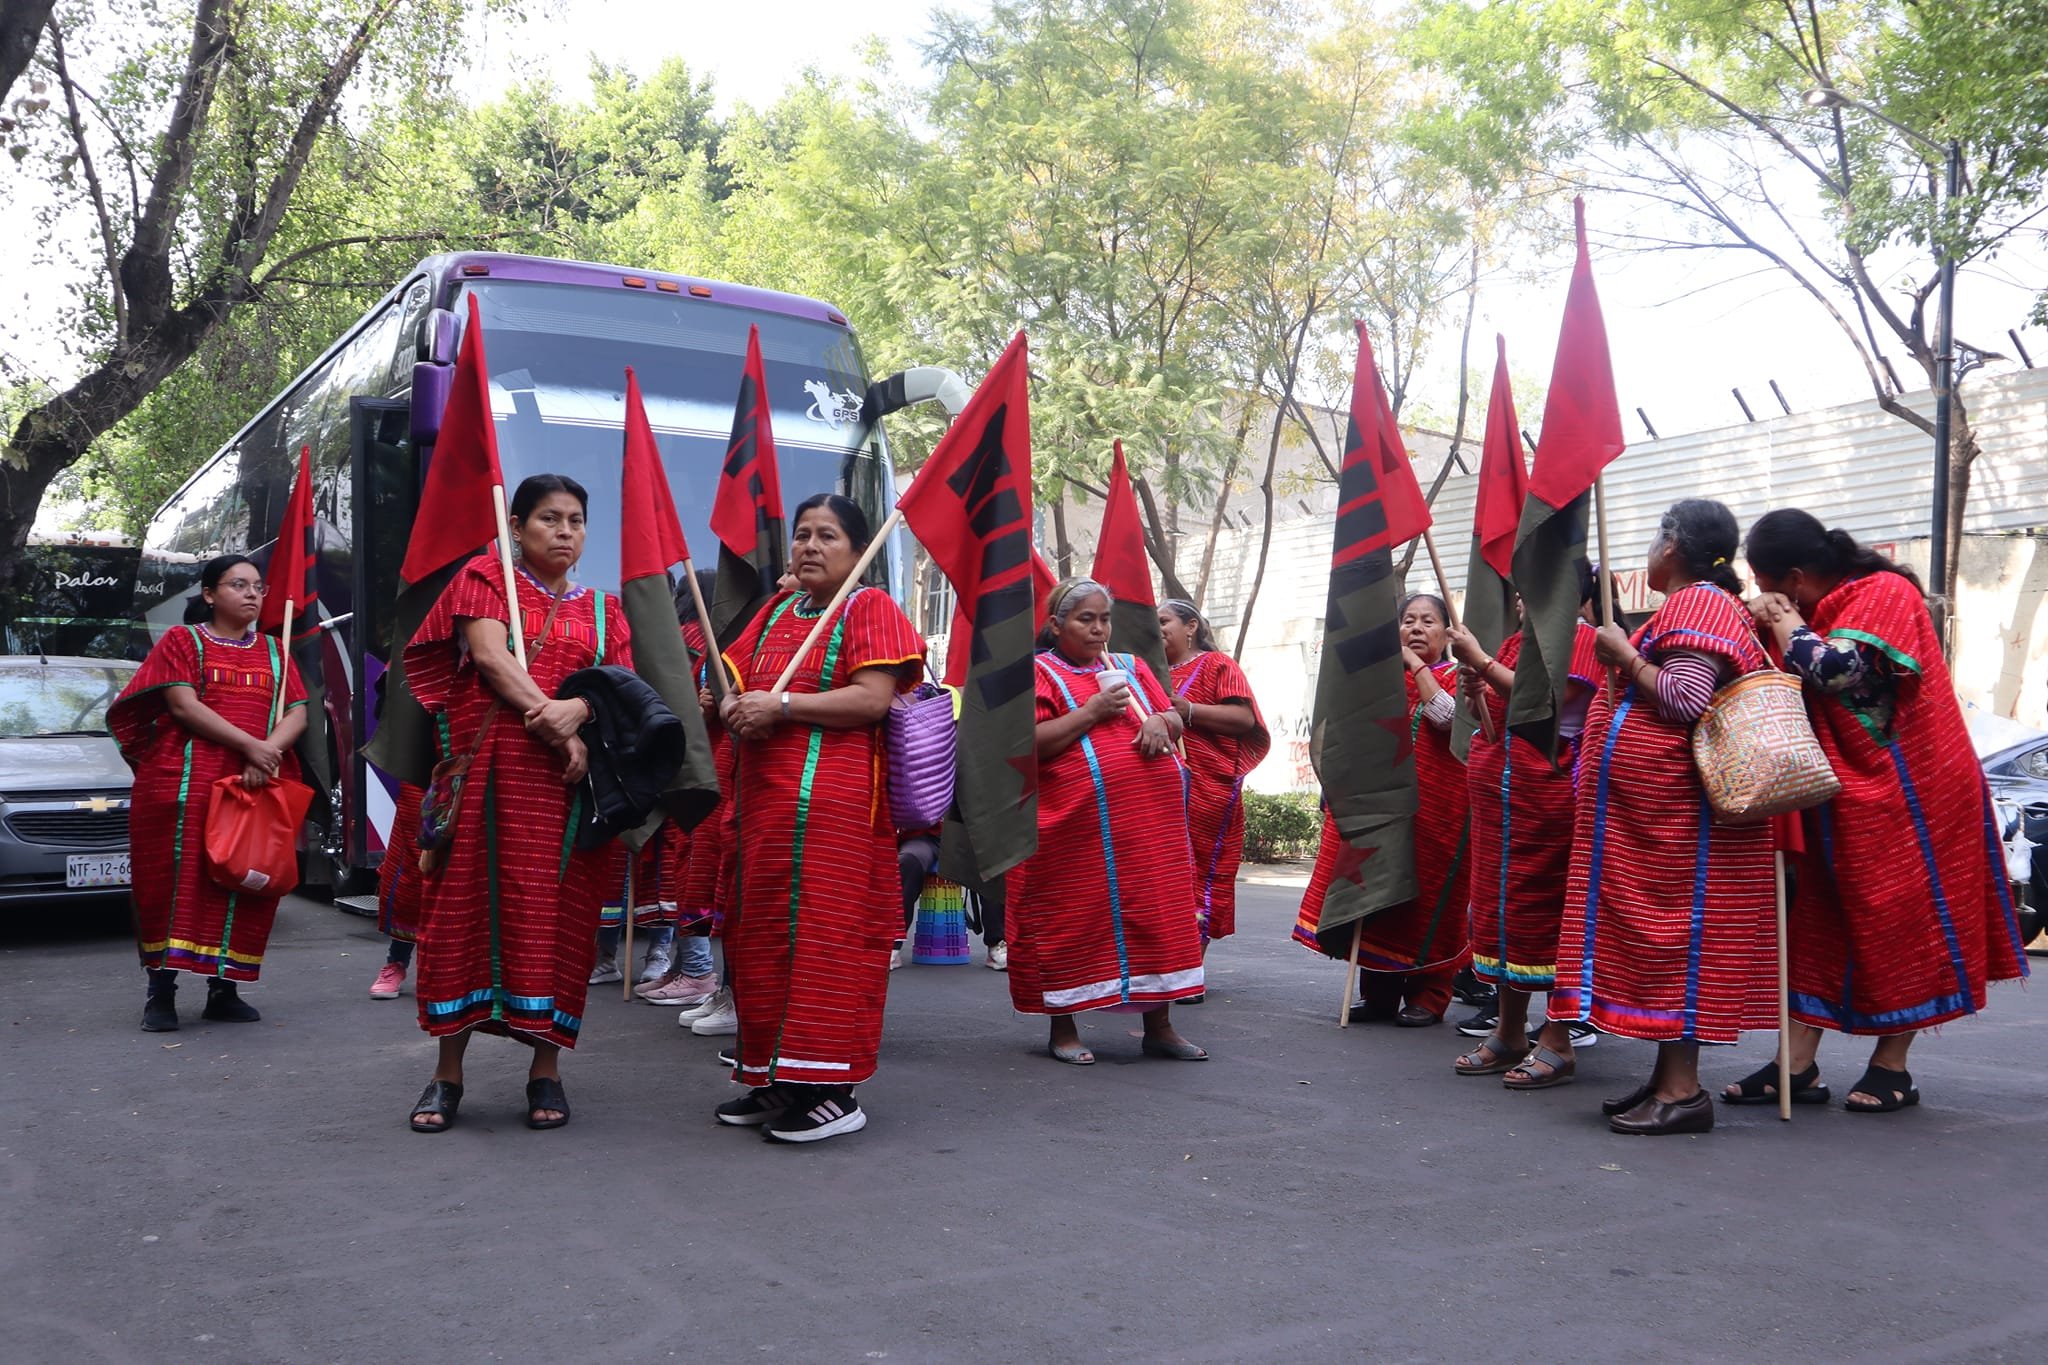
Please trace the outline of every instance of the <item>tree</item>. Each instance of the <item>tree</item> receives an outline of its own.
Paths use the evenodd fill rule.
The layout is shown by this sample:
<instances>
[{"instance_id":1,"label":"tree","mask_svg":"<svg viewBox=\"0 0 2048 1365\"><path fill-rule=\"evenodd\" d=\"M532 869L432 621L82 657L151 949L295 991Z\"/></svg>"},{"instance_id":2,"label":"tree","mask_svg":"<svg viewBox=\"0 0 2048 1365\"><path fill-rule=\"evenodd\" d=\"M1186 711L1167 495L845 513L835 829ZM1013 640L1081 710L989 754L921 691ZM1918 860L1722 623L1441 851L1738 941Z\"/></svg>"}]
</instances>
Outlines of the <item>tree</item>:
<instances>
[{"instance_id":1,"label":"tree","mask_svg":"<svg viewBox=\"0 0 2048 1365\"><path fill-rule=\"evenodd\" d=\"M1619 4L1540 0L1512 6L1429 0L1412 52L1458 77L1458 91L1436 108L1430 146L1477 177L1548 170L1631 197L1646 210L1619 243L1656 250L1732 250L1759 257L1805 292L1860 361L1882 409L1932 435L1932 423L1902 402L1888 370L1887 347L1898 347L1932 384L1937 361L1932 310L1943 250L1967 270L2021 240L2041 239L2048 158L2048 8L2038 0L1985 0L1965 6L1925 0L1632 0ZM1801 97L1815 87L1837 88L1935 139L1960 143L1966 159L1965 191L1952 203L1939 201L1940 158L1859 109L1810 109ZM1959 395L1952 428L1948 581L1953 575L1977 441Z\"/></svg>"},{"instance_id":2,"label":"tree","mask_svg":"<svg viewBox=\"0 0 2048 1365\"><path fill-rule=\"evenodd\" d=\"M55 5L55 0L0 0L0 105L4 103L15 82L29 66ZM0 132L10 132L10 128L0 127Z\"/></svg>"},{"instance_id":3,"label":"tree","mask_svg":"<svg viewBox=\"0 0 2048 1365\"><path fill-rule=\"evenodd\" d=\"M99 438L136 409L244 307L273 298L289 281L306 279L336 252L382 238L305 214L299 195L322 142L347 138L338 120L344 97L361 86L411 99L430 90L459 40L463 0L372 0L337 27L327 6L307 3L252 4L245 0L194 0L188 28L174 27L146 0L62 4L48 21L37 58L59 95L29 134L54 196L44 220L57 244L45 263L66 273L75 303L67 322L83 372L13 424L0 466L0 588L19 588L25 566L22 550L45 490ZM76 213L90 223L82 242L65 234ZM93 77L76 61L80 49L91 49Z\"/></svg>"}]
</instances>

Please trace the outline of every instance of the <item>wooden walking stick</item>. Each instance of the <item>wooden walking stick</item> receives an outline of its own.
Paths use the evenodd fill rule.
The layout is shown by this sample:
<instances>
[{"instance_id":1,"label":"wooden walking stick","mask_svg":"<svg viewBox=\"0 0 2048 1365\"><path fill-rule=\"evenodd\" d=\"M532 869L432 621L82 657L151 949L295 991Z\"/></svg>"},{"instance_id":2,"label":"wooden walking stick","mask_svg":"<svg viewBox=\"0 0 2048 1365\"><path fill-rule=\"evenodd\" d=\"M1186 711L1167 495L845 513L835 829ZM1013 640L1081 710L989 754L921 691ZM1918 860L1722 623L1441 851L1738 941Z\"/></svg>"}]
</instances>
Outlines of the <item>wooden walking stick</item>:
<instances>
[{"instance_id":1,"label":"wooden walking stick","mask_svg":"<svg viewBox=\"0 0 2048 1365\"><path fill-rule=\"evenodd\" d=\"M706 676L715 701L722 701L728 689L718 645L712 629L709 612L701 591L691 559L687 557L682 561L684 574L697 615L699 624L707 643Z\"/></svg>"},{"instance_id":2,"label":"wooden walking stick","mask_svg":"<svg viewBox=\"0 0 2048 1365\"><path fill-rule=\"evenodd\" d=\"M1339 1028L1348 1028L1352 996L1358 973L1358 960L1361 950L1363 917L1354 922L1354 932L1349 954L1343 994L1340 1006Z\"/></svg>"},{"instance_id":3,"label":"wooden walking stick","mask_svg":"<svg viewBox=\"0 0 2048 1365\"><path fill-rule=\"evenodd\" d=\"M289 670L292 633L296 602L288 597L284 604L280 642L280 663L269 729L274 732L281 722L285 702L286 674Z\"/></svg>"},{"instance_id":4,"label":"wooden walking stick","mask_svg":"<svg viewBox=\"0 0 2048 1365\"><path fill-rule=\"evenodd\" d=\"M1459 613L1450 594L1445 573L1431 531L1424 529L1422 539L1433 569L1448 618L1447 623L1454 630L1460 627ZM1498 740L1488 704L1481 697L1474 708L1479 727L1490 743Z\"/></svg>"},{"instance_id":5,"label":"wooden walking stick","mask_svg":"<svg viewBox=\"0 0 2048 1365\"><path fill-rule=\"evenodd\" d=\"M1779 1036L1778 1059L1778 1107L1780 1120L1790 1121L1792 1103L1789 992L1789 972L1787 934L1787 875L1784 851L1774 853L1775 879L1777 961L1777 995Z\"/></svg>"},{"instance_id":6,"label":"wooden walking stick","mask_svg":"<svg viewBox=\"0 0 2048 1365\"><path fill-rule=\"evenodd\" d=\"M902 512L898 510L893 512L871 539L868 546L831 599L778 679L772 691L778 694L787 690L803 660L821 639L839 607L859 584L861 577L879 553L887 539L902 521Z\"/></svg>"},{"instance_id":7,"label":"wooden walking stick","mask_svg":"<svg viewBox=\"0 0 2048 1365\"><path fill-rule=\"evenodd\" d=\"M524 636L523 617L518 602L506 497L502 484L494 484L492 490L493 504L498 534L497 540L498 556L504 580L504 589L508 611L508 632L515 657L522 671L528 668L528 661Z\"/></svg>"}]
</instances>

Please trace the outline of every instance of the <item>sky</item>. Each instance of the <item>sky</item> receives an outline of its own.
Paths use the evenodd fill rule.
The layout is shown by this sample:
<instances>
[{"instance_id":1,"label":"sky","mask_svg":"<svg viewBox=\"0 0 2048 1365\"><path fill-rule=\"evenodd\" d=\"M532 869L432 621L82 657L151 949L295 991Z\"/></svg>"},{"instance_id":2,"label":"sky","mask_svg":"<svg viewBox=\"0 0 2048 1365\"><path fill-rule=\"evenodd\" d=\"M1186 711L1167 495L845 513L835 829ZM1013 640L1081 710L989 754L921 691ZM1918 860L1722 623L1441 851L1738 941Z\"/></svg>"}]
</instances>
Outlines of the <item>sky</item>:
<instances>
[{"instance_id":1,"label":"sky","mask_svg":"<svg viewBox=\"0 0 2048 1365\"><path fill-rule=\"evenodd\" d=\"M1744 418L1729 390L1739 387L1759 418L1779 411L1768 384L1775 379L1795 411L1871 397L1861 364L1816 304L1748 253L1695 251L1650 255L1602 250L1594 258L1629 440L1647 438L1637 408L1665 435L1735 424ZM871 38L881 40L899 74L916 74L933 0L758 0L752 4L665 0L549 0L525 24L498 22L479 36L461 86L472 98L488 98L516 80L545 73L571 93L582 91L592 57L645 74L673 55L713 81L720 113L742 103L765 107L806 68L849 78L863 70ZM1493 334L1506 335L1513 372L1536 379L1548 374L1570 263L1563 255L1522 262L1525 280L1499 279L1482 289L1471 364L1483 373L1490 367ZM2034 292L2025 283L2048 280L2048 261L2010 258L1962 275L1957 302L1959 336L2007 352L2006 328L2022 324ZM1421 368L1418 398L1431 413L1448 413L1455 407L1457 334L1454 317ZM30 279L9 347L27 360L42 358L19 324L36 313L36 281ZM0 232L14 237L24 211L18 198L0 198ZM1626 206L1592 201L1587 212L1595 228L1620 222ZM2029 350L2048 365L2048 333L2022 333ZM986 10L986 0L950 0L949 8L970 13ZM1918 387L1918 374L1895 352L1902 380ZM1569 206L1558 204L1560 236L1568 227ZM1524 422L1533 428L1541 414L1525 402Z\"/></svg>"}]
</instances>

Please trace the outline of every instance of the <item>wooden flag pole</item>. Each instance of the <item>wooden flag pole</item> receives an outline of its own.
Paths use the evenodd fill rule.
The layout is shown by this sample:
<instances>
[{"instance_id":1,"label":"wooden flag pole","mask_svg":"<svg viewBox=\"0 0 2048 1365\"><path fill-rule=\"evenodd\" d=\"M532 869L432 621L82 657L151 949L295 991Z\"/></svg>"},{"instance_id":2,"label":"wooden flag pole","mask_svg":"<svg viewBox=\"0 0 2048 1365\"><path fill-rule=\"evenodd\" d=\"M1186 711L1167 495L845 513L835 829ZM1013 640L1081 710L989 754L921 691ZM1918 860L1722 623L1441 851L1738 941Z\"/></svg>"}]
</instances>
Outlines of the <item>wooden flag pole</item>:
<instances>
[{"instance_id":1,"label":"wooden flag pole","mask_svg":"<svg viewBox=\"0 0 2048 1365\"><path fill-rule=\"evenodd\" d=\"M1788 958L1787 943L1787 878L1785 856L1782 850L1775 853L1775 884L1777 951L1777 995L1779 1038L1778 1061L1778 1108L1781 1121L1790 1121L1792 1102Z\"/></svg>"},{"instance_id":2,"label":"wooden flag pole","mask_svg":"<svg viewBox=\"0 0 2048 1365\"><path fill-rule=\"evenodd\" d=\"M1447 624L1453 629L1459 628L1460 622L1459 615L1449 591L1446 576L1430 529L1424 529L1422 539L1430 560L1448 616ZM1498 737L1494 729L1489 707L1482 697L1475 706L1476 716L1480 728L1489 742L1496 742Z\"/></svg>"},{"instance_id":3,"label":"wooden flag pole","mask_svg":"<svg viewBox=\"0 0 2048 1365\"><path fill-rule=\"evenodd\" d=\"M1361 950L1363 921L1362 917L1354 923L1354 934L1350 949L1343 993L1340 1005L1339 1028L1348 1028L1353 993L1358 974L1358 960Z\"/></svg>"},{"instance_id":4,"label":"wooden flag pole","mask_svg":"<svg viewBox=\"0 0 2048 1365\"><path fill-rule=\"evenodd\" d=\"M633 956L635 917L637 849L627 849L627 860L623 896L623 939L622 1000L631 1004L634 981Z\"/></svg>"},{"instance_id":5,"label":"wooden flag pole","mask_svg":"<svg viewBox=\"0 0 2048 1365\"><path fill-rule=\"evenodd\" d=\"M868 546L823 611L771 690L778 694L787 690L801 663L822 637L834 614L860 582L861 577L879 553L888 537L902 521L900 509L891 514L871 539Z\"/></svg>"},{"instance_id":6,"label":"wooden flag pole","mask_svg":"<svg viewBox=\"0 0 2048 1365\"><path fill-rule=\"evenodd\" d=\"M269 729L274 732L281 722L285 699L286 677L289 671L291 640L296 605L294 600L288 597L284 605L281 639L281 661Z\"/></svg>"},{"instance_id":7,"label":"wooden flag pole","mask_svg":"<svg viewBox=\"0 0 2048 1365\"><path fill-rule=\"evenodd\" d=\"M698 584L692 560L686 556L683 562L683 569L700 626L707 643L706 675L715 700L722 701L728 690L728 683L724 673L724 665L710 621L710 614Z\"/></svg>"},{"instance_id":8,"label":"wooden flag pole","mask_svg":"<svg viewBox=\"0 0 2048 1365\"><path fill-rule=\"evenodd\" d=\"M498 556L504 579L504 589L508 611L508 633L516 661L523 671L528 668L523 618L518 602L506 497L502 484L494 484L492 490L493 504L498 533Z\"/></svg>"}]
</instances>

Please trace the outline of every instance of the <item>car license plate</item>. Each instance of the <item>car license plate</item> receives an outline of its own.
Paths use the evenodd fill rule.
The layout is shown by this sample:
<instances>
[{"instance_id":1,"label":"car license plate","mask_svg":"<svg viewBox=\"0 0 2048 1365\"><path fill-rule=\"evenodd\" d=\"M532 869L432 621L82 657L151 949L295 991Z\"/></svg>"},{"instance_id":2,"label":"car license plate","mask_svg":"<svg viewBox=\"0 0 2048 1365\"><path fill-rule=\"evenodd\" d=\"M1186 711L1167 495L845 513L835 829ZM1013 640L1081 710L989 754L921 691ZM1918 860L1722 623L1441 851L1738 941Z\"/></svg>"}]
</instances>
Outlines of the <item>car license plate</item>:
<instances>
[{"instance_id":1,"label":"car license plate","mask_svg":"<svg viewBox=\"0 0 2048 1365\"><path fill-rule=\"evenodd\" d=\"M116 855L67 855L67 888L127 887L131 883L130 854L123 853Z\"/></svg>"}]
</instances>

